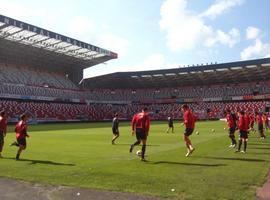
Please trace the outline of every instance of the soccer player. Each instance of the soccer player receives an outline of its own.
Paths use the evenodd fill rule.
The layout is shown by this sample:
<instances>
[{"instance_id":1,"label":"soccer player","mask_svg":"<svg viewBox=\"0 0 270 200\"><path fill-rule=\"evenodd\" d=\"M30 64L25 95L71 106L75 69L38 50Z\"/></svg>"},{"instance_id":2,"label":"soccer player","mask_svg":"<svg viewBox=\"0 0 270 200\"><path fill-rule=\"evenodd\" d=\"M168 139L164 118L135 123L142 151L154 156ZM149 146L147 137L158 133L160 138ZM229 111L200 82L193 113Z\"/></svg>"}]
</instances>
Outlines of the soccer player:
<instances>
[{"instance_id":1,"label":"soccer player","mask_svg":"<svg viewBox=\"0 0 270 200\"><path fill-rule=\"evenodd\" d=\"M235 148L237 144L235 137L236 123L236 119L235 114L234 116L228 108L225 112L226 119L228 124L229 132L229 137L231 140L231 145L228 147L232 147Z\"/></svg>"},{"instance_id":2,"label":"soccer player","mask_svg":"<svg viewBox=\"0 0 270 200\"><path fill-rule=\"evenodd\" d=\"M267 113L264 113L263 115L263 119L266 131L267 129L268 131L270 127L269 126L269 121Z\"/></svg>"},{"instance_id":3,"label":"soccer player","mask_svg":"<svg viewBox=\"0 0 270 200\"><path fill-rule=\"evenodd\" d=\"M6 136L7 128L7 121L5 111L1 111L0 114L0 158L2 158L2 152L4 144L4 137Z\"/></svg>"},{"instance_id":4,"label":"soccer player","mask_svg":"<svg viewBox=\"0 0 270 200\"><path fill-rule=\"evenodd\" d=\"M166 132L167 133L169 133L170 128L172 131L172 133L174 133L174 129L173 120L172 116L168 116L168 120L167 118L168 122L168 128Z\"/></svg>"},{"instance_id":5,"label":"soccer player","mask_svg":"<svg viewBox=\"0 0 270 200\"><path fill-rule=\"evenodd\" d=\"M20 159L20 155L22 151L26 149L27 144L26 143L26 137L30 137L29 136L27 133L27 120L28 118L26 114L22 114L20 117L20 121L16 124L15 129L17 142L13 142L10 146L14 146L14 145L19 147L18 152L17 150L16 160L18 160Z\"/></svg>"},{"instance_id":6,"label":"soccer player","mask_svg":"<svg viewBox=\"0 0 270 200\"><path fill-rule=\"evenodd\" d=\"M250 127L253 132L254 130L254 124L255 120L254 113L249 113L250 121Z\"/></svg>"},{"instance_id":7,"label":"soccer player","mask_svg":"<svg viewBox=\"0 0 270 200\"><path fill-rule=\"evenodd\" d=\"M263 121L263 117L261 111L260 113L256 113L256 121L258 125L258 131L260 135L260 139L265 139L264 130Z\"/></svg>"},{"instance_id":8,"label":"soccer player","mask_svg":"<svg viewBox=\"0 0 270 200\"><path fill-rule=\"evenodd\" d=\"M238 127L240 134L239 142L238 146L238 150L235 152L240 152L241 148L242 143L244 143L244 150L241 151L242 153L246 153L247 143L248 139L248 135L249 121L245 115L245 112L244 111L240 111L239 114L239 118Z\"/></svg>"},{"instance_id":9,"label":"soccer player","mask_svg":"<svg viewBox=\"0 0 270 200\"><path fill-rule=\"evenodd\" d=\"M250 115L248 113L244 113L246 114L244 115L247 128L247 133L248 135L250 130L251 124L250 126L251 122Z\"/></svg>"},{"instance_id":10,"label":"soccer player","mask_svg":"<svg viewBox=\"0 0 270 200\"><path fill-rule=\"evenodd\" d=\"M113 119L112 123L112 127L113 137L112 142L113 146L115 144L115 140L119 137L119 123L118 114L116 113Z\"/></svg>"},{"instance_id":11,"label":"soccer player","mask_svg":"<svg viewBox=\"0 0 270 200\"><path fill-rule=\"evenodd\" d=\"M146 161L145 158L146 144L149 131L150 127L150 118L147 112L149 110L146 108L145 107L142 111L142 112L135 114L132 120L132 134L133 136L135 131L137 140L135 143L130 146L130 153L132 152L134 147L142 142L142 148L141 161Z\"/></svg>"},{"instance_id":12,"label":"soccer player","mask_svg":"<svg viewBox=\"0 0 270 200\"><path fill-rule=\"evenodd\" d=\"M186 127L183 138L184 138L185 143L187 148L187 152L186 157L187 157L192 154L192 153L195 149L192 145L191 140L190 142L189 136L193 133L195 126L195 119L193 114L189 108L188 105L184 104L182 107L183 117L184 123Z\"/></svg>"}]
</instances>

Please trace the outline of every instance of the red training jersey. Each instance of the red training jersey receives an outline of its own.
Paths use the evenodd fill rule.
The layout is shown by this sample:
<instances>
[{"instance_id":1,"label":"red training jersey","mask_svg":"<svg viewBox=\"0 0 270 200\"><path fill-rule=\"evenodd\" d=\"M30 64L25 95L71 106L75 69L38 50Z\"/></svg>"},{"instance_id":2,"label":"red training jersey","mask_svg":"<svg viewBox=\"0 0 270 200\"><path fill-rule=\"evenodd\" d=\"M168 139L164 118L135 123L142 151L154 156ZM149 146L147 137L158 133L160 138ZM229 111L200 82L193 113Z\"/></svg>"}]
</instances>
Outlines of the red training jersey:
<instances>
[{"instance_id":1,"label":"red training jersey","mask_svg":"<svg viewBox=\"0 0 270 200\"><path fill-rule=\"evenodd\" d=\"M250 127L251 120L249 115L247 114L245 114L244 119L245 117L246 127L247 131Z\"/></svg>"},{"instance_id":2,"label":"red training jersey","mask_svg":"<svg viewBox=\"0 0 270 200\"><path fill-rule=\"evenodd\" d=\"M27 125L25 121L21 120L16 124L15 128L16 136L17 139L24 138L27 136Z\"/></svg>"},{"instance_id":3,"label":"red training jersey","mask_svg":"<svg viewBox=\"0 0 270 200\"><path fill-rule=\"evenodd\" d=\"M135 114L132 120L132 128L133 132L136 128L140 128L143 129L144 132L148 133L150 128L150 119L149 115L145 112L142 112Z\"/></svg>"},{"instance_id":4,"label":"red training jersey","mask_svg":"<svg viewBox=\"0 0 270 200\"><path fill-rule=\"evenodd\" d=\"M6 118L0 117L0 131L6 133L7 127L7 122Z\"/></svg>"},{"instance_id":5,"label":"red training jersey","mask_svg":"<svg viewBox=\"0 0 270 200\"><path fill-rule=\"evenodd\" d=\"M248 130L247 126L248 128L247 122L245 116L246 115L241 115L238 122L238 126L239 130L243 131L247 131Z\"/></svg>"},{"instance_id":6,"label":"red training jersey","mask_svg":"<svg viewBox=\"0 0 270 200\"><path fill-rule=\"evenodd\" d=\"M184 121L184 123L187 129L188 128L194 129L195 127L195 118L193 114L190 110L188 110L184 112L184 117L183 115Z\"/></svg>"},{"instance_id":7,"label":"red training jersey","mask_svg":"<svg viewBox=\"0 0 270 200\"><path fill-rule=\"evenodd\" d=\"M229 128L235 128L236 126L236 122L231 114L227 114L226 117L226 118L228 125Z\"/></svg>"}]
</instances>

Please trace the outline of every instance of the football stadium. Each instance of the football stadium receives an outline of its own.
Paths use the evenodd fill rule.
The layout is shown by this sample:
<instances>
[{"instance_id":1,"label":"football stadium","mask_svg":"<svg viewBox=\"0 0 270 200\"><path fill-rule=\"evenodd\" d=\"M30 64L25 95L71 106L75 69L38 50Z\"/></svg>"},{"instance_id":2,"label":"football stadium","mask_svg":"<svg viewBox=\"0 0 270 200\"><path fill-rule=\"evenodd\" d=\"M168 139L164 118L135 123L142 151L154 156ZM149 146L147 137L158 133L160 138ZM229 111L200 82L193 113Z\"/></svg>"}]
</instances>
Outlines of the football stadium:
<instances>
[{"instance_id":1,"label":"football stadium","mask_svg":"<svg viewBox=\"0 0 270 200\"><path fill-rule=\"evenodd\" d=\"M0 200L21 198L30 199L213 199L270 199L265 192L270 189L267 179L270 165L270 127L269 123L270 101L270 58L255 59L223 63L216 62L168 69L112 73L89 78L83 78L83 70L90 67L117 59L119 54L109 50L111 46L100 47L6 16L0 14L0 86L1 134L7 135L1 139L2 149L0 163ZM137 130L149 136L140 137ZM3 117L7 122L7 131L4 127ZM145 125L149 117L150 123Z\"/></svg>"}]
</instances>

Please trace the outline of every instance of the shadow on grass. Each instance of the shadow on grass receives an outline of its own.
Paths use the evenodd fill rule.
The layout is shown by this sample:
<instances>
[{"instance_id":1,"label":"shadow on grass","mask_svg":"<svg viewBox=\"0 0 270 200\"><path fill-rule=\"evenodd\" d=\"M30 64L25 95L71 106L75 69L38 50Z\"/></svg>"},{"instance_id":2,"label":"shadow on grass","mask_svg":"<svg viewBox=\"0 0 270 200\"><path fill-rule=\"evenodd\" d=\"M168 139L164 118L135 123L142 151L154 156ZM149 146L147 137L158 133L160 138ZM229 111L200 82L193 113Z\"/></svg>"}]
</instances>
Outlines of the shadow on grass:
<instances>
[{"instance_id":1,"label":"shadow on grass","mask_svg":"<svg viewBox=\"0 0 270 200\"><path fill-rule=\"evenodd\" d=\"M115 146L121 145L124 146L129 146L130 148L131 143L127 144L128 143L116 143ZM162 145L154 144L150 144L148 145L148 143L146 146L160 146ZM141 147L143 145L138 145L134 148L138 147Z\"/></svg>"},{"instance_id":2,"label":"shadow on grass","mask_svg":"<svg viewBox=\"0 0 270 200\"><path fill-rule=\"evenodd\" d=\"M265 142L261 143L248 142L248 145L256 146L257 145L266 145L270 146L270 143Z\"/></svg>"},{"instance_id":3,"label":"shadow on grass","mask_svg":"<svg viewBox=\"0 0 270 200\"><path fill-rule=\"evenodd\" d=\"M215 167L226 166L226 164L209 164L193 163L184 163L180 162L166 161L158 161L156 162L151 163L154 164L168 164L179 165L194 166L210 167Z\"/></svg>"},{"instance_id":4,"label":"shadow on grass","mask_svg":"<svg viewBox=\"0 0 270 200\"><path fill-rule=\"evenodd\" d=\"M251 146L253 147L249 147L249 149L259 149L266 150L270 150L270 147L257 147ZM248 145L249 145L249 144L248 143Z\"/></svg>"},{"instance_id":5,"label":"shadow on grass","mask_svg":"<svg viewBox=\"0 0 270 200\"><path fill-rule=\"evenodd\" d=\"M255 155L270 155L270 152L266 153L267 152L248 152L248 154Z\"/></svg>"},{"instance_id":6,"label":"shadow on grass","mask_svg":"<svg viewBox=\"0 0 270 200\"><path fill-rule=\"evenodd\" d=\"M258 159L242 158L236 158L220 157L209 157L205 156L207 157L200 157L203 158L211 159L222 160L233 160L238 161L253 162L269 162L268 160ZM248 152L247 154L249 154Z\"/></svg>"},{"instance_id":7,"label":"shadow on grass","mask_svg":"<svg viewBox=\"0 0 270 200\"><path fill-rule=\"evenodd\" d=\"M41 164L52 165L67 166L75 166L75 164L65 163L61 163L45 160L39 160L25 159L21 159L17 161L20 162L31 162L28 164ZM8 159L15 160L15 158L7 157L2 158L4 159Z\"/></svg>"}]
</instances>

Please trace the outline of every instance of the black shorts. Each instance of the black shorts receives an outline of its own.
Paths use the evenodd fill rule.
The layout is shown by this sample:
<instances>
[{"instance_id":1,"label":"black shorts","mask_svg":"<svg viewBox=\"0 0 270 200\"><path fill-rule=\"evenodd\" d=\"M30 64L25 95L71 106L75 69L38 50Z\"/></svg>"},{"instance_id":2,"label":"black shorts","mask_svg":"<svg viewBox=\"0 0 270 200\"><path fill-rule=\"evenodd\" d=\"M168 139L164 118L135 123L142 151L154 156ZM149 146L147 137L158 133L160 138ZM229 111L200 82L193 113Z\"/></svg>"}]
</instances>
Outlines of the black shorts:
<instances>
[{"instance_id":1,"label":"black shorts","mask_svg":"<svg viewBox=\"0 0 270 200\"><path fill-rule=\"evenodd\" d=\"M17 138L17 143L21 146L26 146L26 138Z\"/></svg>"},{"instance_id":2,"label":"black shorts","mask_svg":"<svg viewBox=\"0 0 270 200\"><path fill-rule=\"evenodd\" d=\"M261 132L263 132L263 124L258 124L258 130Z\"/></svg>"},{"instance_id":3,"label":"black shorts","mask_svg":"<svg viewBox=\"0 0 270 200\"><path fill-rule=\"evenodd\" d=\"M4 134L1 130L0 132L0 144L3 144L4 142Z\"/></svg>"},{"instance_id":4,"label":"black shorts","mask_svg":"<svg viewBox=\"0 0 270 200\"><path fill-rule=\"evenodd\" d=\"M247 139L248 137L248 133L249 132L240 130L240 138L243 139Z\"/></svg>"},{"instance_id":5,"label":"black shorts","mask_svg":"<svg viewBox=\"0 0 270 200\"><path fill-rule=\"evenodd\" d=\"M231 127L230 129L229 127L229 135L234 135L236 128L235 127Z\"/></svg>"},{"instance_id":6,"label":"black shorts","mask_svg":"<svg viewBox=\"0 0 270 200\"><path fill-rule=\"evenodd\" d=\"M194 129L190 128L186 128L184 134L185 136L189 136L193 133Z\"/></svg>"},{"instance_id":7,"label":"black shorts","mask_svg":"<svg viewBox=\"0 0 270 200\"><path fill-rule=\"evenodd\" d=\"M143 129L139 128L137 128L136 131L136 136L137 140L143 140L147 139L147 135Z\"/></svg>"},{"instance_id":8,"label":"black shorts","mask_svg":"<svg viewBox=\"0 0 270 200\"><path fill-rule=\"evenodd\" d=\"M174 127L173 124L168 124L169 127L172 128Z\"/></svg>"},{"instance_id":9,"label":"black shorts","mask_svg":"<svg viewBox=\"0 0 270 200\"><path fill-rule=\"evenodd\" d=\"M119 130L118 129L114 129L113 127L112 131L114 135L119 135Z\"/></svg>"}]
</instances>

